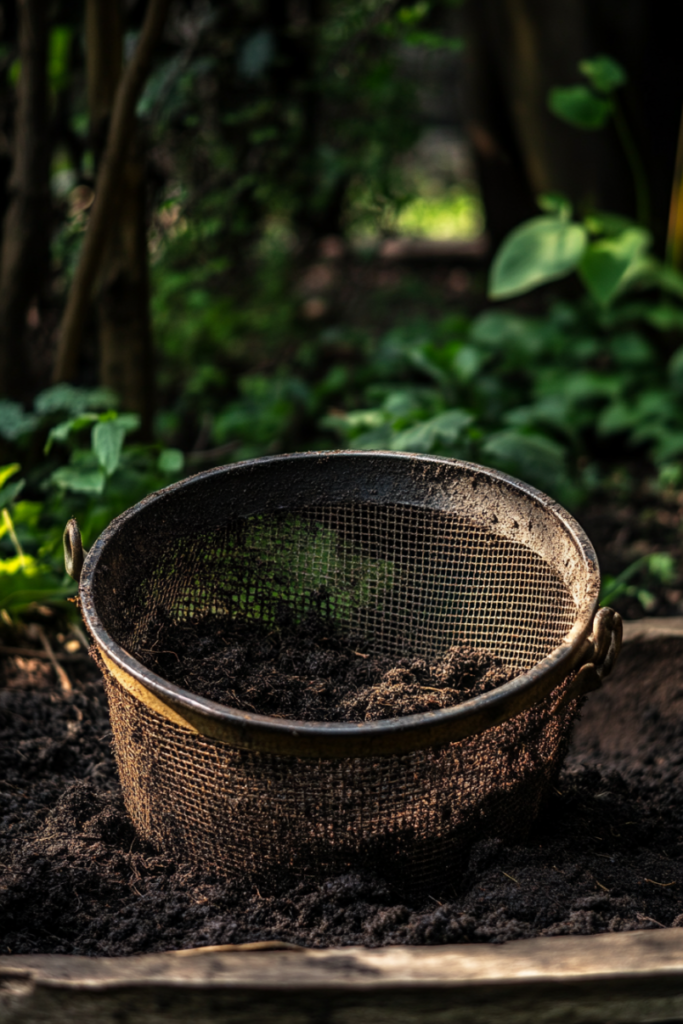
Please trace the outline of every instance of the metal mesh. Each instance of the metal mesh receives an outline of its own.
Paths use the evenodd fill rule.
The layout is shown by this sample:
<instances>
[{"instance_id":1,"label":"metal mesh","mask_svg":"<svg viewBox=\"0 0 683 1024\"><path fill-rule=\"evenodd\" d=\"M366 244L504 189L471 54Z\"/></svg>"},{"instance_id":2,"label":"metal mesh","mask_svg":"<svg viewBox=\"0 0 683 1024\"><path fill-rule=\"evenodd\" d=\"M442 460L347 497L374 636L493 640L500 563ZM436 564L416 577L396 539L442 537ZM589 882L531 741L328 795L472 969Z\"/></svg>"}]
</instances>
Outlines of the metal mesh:
<instances>
[{"instance_id":1,"label":"metal mesh","mask_svg":"<svg viewBox=\"0 0 683 1024\"><path fill-rule=\"evenodd\" d=\"M387 457L375 467L368 456L335 461L329 455L308 466L292 460L215 472L168 490L164 498L125 515L99 554L91 588L99 619L114 641L144 664L149 623L161 608L178 622L208 615L256 620L267 630L285 606L297 618L313 607L332 618L341 631L364 634L371 652L436 657L458 642L485 649L516 674L530 669L557 647L572 629L587 591L586 574L597 570L584 556L560 516L500 479L486 479L471 466ZM209 870L267 881L282 873L314 874L380 864L405 887L433 892L455 877L460 854L477 838L525 831L560 765L578 700L564 701L570 678L533 707L484 732L443 746L387 756L314 758L242 750L175 724L106 673L116 753L127 808L142 837Z\"/></svg>"},{"instance_id":2,"label":"metal mesh","mask_svg":"<svg viewBox=\"0 0 683 1024\"><path fill-rule=\"evenodd\" d=\"M568 732L578 701L559 707L566 683L538 706L485 733L444 747L379 758L305 759L238 750L182 729L153 712L109 677L108 692L119 772L128 810L139 833L152 844L212 872L272 884L284 877L323 877L328 873L367 868L381 873L405 890L436 895L458 882L462 854L478 839L492 835L508 837L523 835L536 818L541 802L564 757Z\"/></svg>"},{"instance_id":3,"label":"metal mesh","mask_svg":"<svg viewBox=\"0 0 683 1024\"><path fill-rule=\"evenodd\" d=\"M213 533L180 538L162 553L150 578L142 580L137 598L126 610L130 626L121 633L122 644L145 663L146 626L159 606L179 621L210 615L258 620L269 626L285 605L298 617L313 607L331 617L343 630L364 634L373 653L435 657L457 642L484 648L518 673L533 666L558 645L574 623L576 607L566 586L549 564L523 544L496 535L457 515L414 507L356 504L315 508L242 518Z\"/></svg>"}]
</instances>

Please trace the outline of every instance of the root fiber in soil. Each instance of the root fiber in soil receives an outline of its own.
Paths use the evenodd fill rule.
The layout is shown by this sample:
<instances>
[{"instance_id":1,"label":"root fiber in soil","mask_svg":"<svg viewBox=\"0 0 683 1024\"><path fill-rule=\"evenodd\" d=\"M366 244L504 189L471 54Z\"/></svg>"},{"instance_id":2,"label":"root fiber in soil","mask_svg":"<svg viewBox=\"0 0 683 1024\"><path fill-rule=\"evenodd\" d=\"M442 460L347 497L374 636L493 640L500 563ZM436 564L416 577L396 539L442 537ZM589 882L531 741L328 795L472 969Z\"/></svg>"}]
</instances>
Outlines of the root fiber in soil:
<instances>
[{"instance_id":1,"label":"root fiber in soil","mask_svg":"<svg viewBox=\"0 0 683 1024\"><path fill-rule=\"evenodd\" d=\"M419 658L395 658L368 653L366 639L340 636L333 623L311 613L298 625L283 615L271 630L254 621L227 621L209 617L179 625L159 609L136 653L141 661L160 675L194 693L240 710L304 721L368 721L405 716L452 706L489 691L509 680L509 673L488 652L456 645L435 661Z\"/></svg>"},{"instance_id":2,"label":"root fiber in soil","mask_svg":"<svg viewBox=\"0 0 683 1024\"><path fill-rule=\"evenodd\" d=\"M683 641L669 640L628 645L612 678L587 701L565 768L534 830L524 843L508 846L495 839L474 846L466 869L447 883L446 890L412 902L376 874L334 876L321 883L302 882L282 891L263 892L238 880L228 882L175 863L139 842L123 807L114 765L104 690L95 670L85 668L70 694L62 695L46 663L5 661L0 690L0 949L4 953L64 953L119 955L275 938L309 946L498 942L533 936L631 930L683 925Z\"/></svg>"}]
</instances>

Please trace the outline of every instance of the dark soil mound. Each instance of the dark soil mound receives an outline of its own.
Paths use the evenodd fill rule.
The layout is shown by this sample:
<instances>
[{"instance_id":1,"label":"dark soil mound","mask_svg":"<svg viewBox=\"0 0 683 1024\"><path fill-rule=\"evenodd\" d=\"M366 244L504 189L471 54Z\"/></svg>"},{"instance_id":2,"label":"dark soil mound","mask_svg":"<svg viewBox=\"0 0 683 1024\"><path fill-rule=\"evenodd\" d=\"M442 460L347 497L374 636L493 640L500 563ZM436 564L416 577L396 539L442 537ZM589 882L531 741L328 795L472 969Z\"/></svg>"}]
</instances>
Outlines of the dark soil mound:
<instances>
[{"instance_id":1,"label":"dark soil mound","mask_svg":"<svg viewBox=\"0 0 683 1024\"><path fill-rule=\"evenodd\" d=\"M160 608L138 650L141 660L159 674L194 693L241 710L298 720L317 721L370 721L418 713L456 705L499 686L511 678L500 662L481 650L455 646L433 663L421 658L396 659L368 654L365 639L339 636L333 624L312 613L299 625L284 617L268 633L262 624L208 618L181 625L171 621Z\"/></svg>"},{"instance_id":2,"label":"dark soil mound","mask_svg":"<svg viewBox=\"0 0 683 1024\"><path fill-rule=\"evenodd\" d=\"M590 696L565 771L528 841L509 847L494 839L474 847L465 870L423 901L409 901L377 875L332 877L320 884L301 883L283 891L267 892L193 871L155 853L136 838L122 805L113 762L103 689L94 674L75 682L73 696L63 697L42 665L6 678L0 689L0 948L3 953L55 952L112 955L275 938L307 945L492 942L531 936L656 928L683 922L683 642L670 640L631 645L604 690Z\"/></svg>"}]
</instances>

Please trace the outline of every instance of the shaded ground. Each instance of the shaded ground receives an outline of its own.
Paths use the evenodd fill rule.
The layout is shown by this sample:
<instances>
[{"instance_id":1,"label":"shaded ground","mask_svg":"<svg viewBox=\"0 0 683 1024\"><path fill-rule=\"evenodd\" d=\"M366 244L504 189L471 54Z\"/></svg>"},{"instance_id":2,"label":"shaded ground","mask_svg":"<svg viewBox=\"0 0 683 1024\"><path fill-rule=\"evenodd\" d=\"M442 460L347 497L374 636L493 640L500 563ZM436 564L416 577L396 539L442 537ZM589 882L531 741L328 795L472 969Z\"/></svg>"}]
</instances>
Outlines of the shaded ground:
<instances>
[{"instance_id":1,"label":"shaded ground","mask_svg":"<svg viewBox=\"0 0 683 1024\"><path fill-rule=\"evenodd\" d=\"M494 839L474 847L466 873L452 880L451 894L437 893L420 903L409 903L377 877L344 876L271 894L197 873L171 862L138 842L123 810L110 747L110 735L102 688L91 669L82 674L71 696L61 695L46 665L29 660L19 672L7 658L0 699L0 947L3 953L56 952L114 955L271 938L317 946L355 944L486 942L541 935L649 928L683 924L683 642L672 640L630 645L614 677L588 701L565 770L535 830L526 843L508 848Z\"/></svg>"}]
</instances>

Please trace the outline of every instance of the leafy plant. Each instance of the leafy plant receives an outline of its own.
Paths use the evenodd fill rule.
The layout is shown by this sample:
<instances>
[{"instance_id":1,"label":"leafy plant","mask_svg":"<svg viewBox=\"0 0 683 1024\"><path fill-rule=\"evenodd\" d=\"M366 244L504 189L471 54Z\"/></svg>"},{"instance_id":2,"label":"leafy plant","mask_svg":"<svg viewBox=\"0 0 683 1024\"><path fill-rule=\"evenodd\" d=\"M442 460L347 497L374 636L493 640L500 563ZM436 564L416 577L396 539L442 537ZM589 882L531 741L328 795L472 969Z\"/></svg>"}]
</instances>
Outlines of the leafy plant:
<instances>
[{"instance_id":1,"label":"leafy plant","mask_svg":"<svg viewBox=\"0 0 683 1024\"><path fill-rule=\"evenodd\" d=\"M565 87L557 86L548 91L548 109L559 118L572 126L585 131L596 131L601 129L612 119L632 174L635 193L638 222L648 226L650 219L649 191L644 167L617 95L618 91L628 83L628 77L624 68L611 56L599 55L579 62L578 70L588 82Z\"/></svg>"},{"instance_id":2,"label":"leafy plant","mask_svg":"<svg viewBox=\"0 0 683 1024\"><path fill-rule=\"evenodd\" d=\"M492 262L489 280L488 297L496 301L524 294L541 285L564 278L575 271L597 306L605 310L627 291L655 287L678 298L683 297L683 275L664 264L651 254L652 237L648 231L623 217L607 213L594 213L577 222L571 220L572 206L564 197L541 196L538 203L549 213L528 220L513 230L502 243Z\"/></svg>"},{"instance_id":3,"label":"leafy plant","mask_svg":"<svg viewBox=\"0 0 683 1024\"><path fill-rule=\"evenodd\" d=\"M75 592L75 586L63 571L61 538L66 521L76 516L87 546L92 542L112 518L153 490L181 476L185 461L181 451L157 445L126 444L126 437L138 428L138 417L109 408L114 396L101 389L83 389L62 383L39 394L30 412L17 403L0 400L0 436L30 456L35 440L42 437L44 458L28 464L26 478L14 479L22 468L17 461L0 468L0 611L21 616L37 604L62 603Z\"/></svg>"},{"instance_id":4,"label":"leafy plant","mask_svg":"<svg viewBox=\"0 0 683 1024\"><path fill-rule=\"evenodd\" d=\"M647 613L656 605L656 597L647 587L647 578L662 584L670 584L676 579L676 568L673 556L665 552L654 552L637 559L617 576L606 575L603 580L600 597L600 607L610 604L620 597L625 596L636 598ZM639 577L642 582L637 582Z\"/></svg>"}]
</instances>

